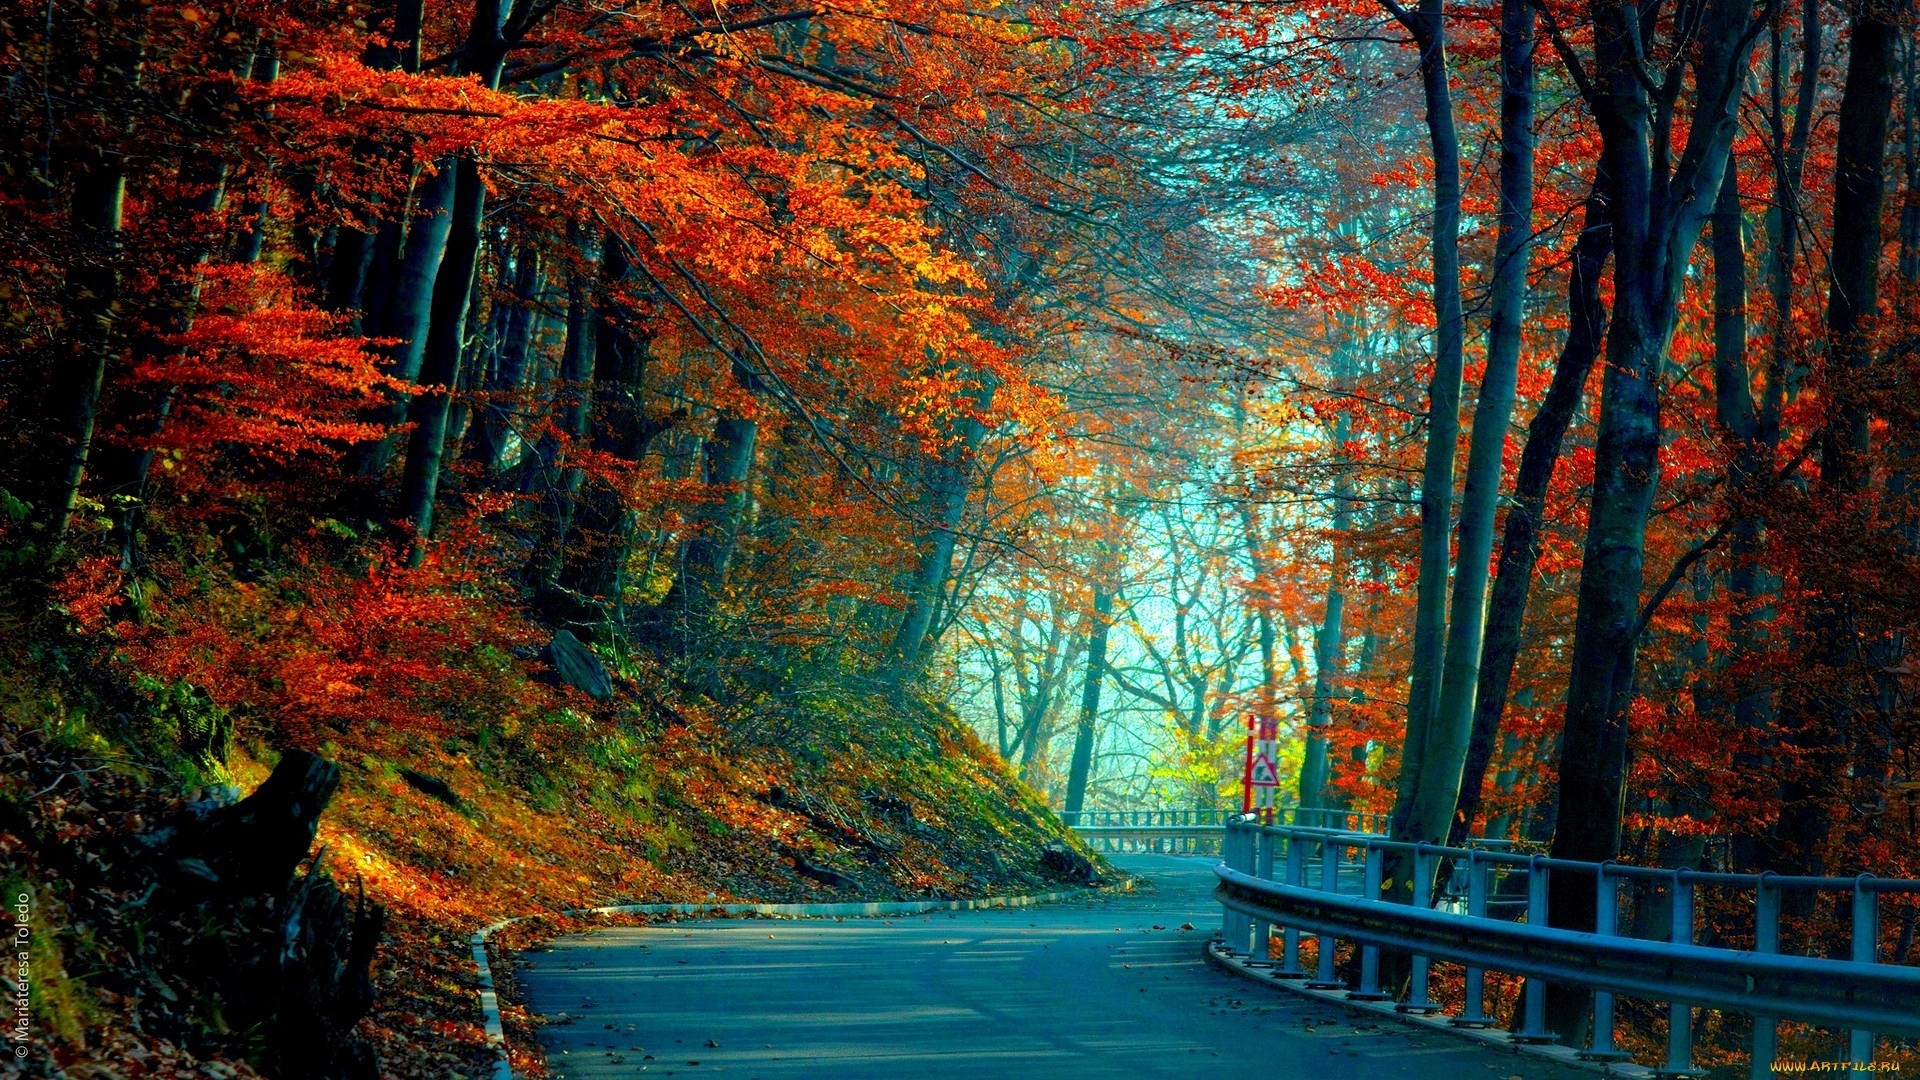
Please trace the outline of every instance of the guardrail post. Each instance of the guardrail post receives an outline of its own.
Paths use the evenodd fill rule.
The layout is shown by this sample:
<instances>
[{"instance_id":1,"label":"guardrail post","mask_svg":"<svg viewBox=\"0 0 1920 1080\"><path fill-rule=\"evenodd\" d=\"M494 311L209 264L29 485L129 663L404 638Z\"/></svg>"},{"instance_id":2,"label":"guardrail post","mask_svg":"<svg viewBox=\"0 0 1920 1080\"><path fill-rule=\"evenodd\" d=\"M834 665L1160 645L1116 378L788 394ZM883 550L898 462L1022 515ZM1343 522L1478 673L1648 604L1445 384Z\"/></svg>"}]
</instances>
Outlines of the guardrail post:
<instances>
[{"instance_id":1,"label":"guardrail post","mask_svg":"<svg viewBox=\"0 0 1920 1080\"><path fill-rule=\"evenodd\" d=\"M1430 959L1423 955L1414 955L1411 960L1411 974L1408 1001L1396 1005L1396 1011L1430 1014L1438 1011L1439 1007L1428 998L1430 967ZM1415 845L1412 861L1412 901L1414 906L1424 909L1432 907L1432 885L1435 869L1425 841Z\"/></svg>"},{"instance_id":2,"label":"guardrail post","mask_svg":"<svg viewBox=\"0 0 1920 1080\"><path fill-rule=\"evenodd\" d=\"M1238 860L1237 870L1252 875L1256 866L1256 835L1250 826L1244 821L1238 824L1235 834L1238 838L1237 854ZM1242 914L1238 920L1238 931L1233 943L1237 952L1250 953L1250 941L1252 930L1252 917Z\"/></svg>"},{"instance_id":3,"label":"guardrail post","mask_svg":"<svg viewBox=\"0 0 1920 1080\"><path fill-rule=\"evenodd\" d=\"M1488 1027L1494 1021L1484 1013L1484 970L1470 965L1465 968L1465 1006L1462 1015L1450 1018L1449 1022L1457 1026L1470 1027ZM1470 850L1467 855L1468 901L1468 916L1484 918L1487 912L1486 879L1486 868L1477 861L1475 852Z\"/></svg>"},{"instance_id":4,"label":"guardrail post","mask_svg":"<svg viewBox=\"0 0 1920 1080\"><path fill-rule=\"evenodd\" d=\"M1222 937L1225 950L1231 953L1244 951L1247 945L1248 933L1247 917L1228 906L1223 905L1222 924ZM1235 823L1229 822L1223 842L1222 861L1230 869L1243 872L1247 869L1247 861L1241 855L1245 835L1237 828Z\"/></svg>"},{"instance_id":5,"label":"guardrail post","mask_svg":"<svg viewBox=\"0 0 1920 1080\"><path fill-rule=\"evenodd\" d=\"M1692 1004L1676 1000L1669 1005L1669 1034L1667 1060L1664 1068L1656 1071L1656 1075L1664 1077L1682 1077L1696 1075L1692 1069ZM1694 940L1694 887L1685 869L1674 869L1671 891L1672 927L1670 939L1676 945L1692 945Z\"/></svg>"},{"instance_id":6,"label":"guardrail post","mask_svg":"<svg viewBox=\"0 0 1920 1080\"><path fill-rule=\"evenodd\" d=\"M1249 830L1254 848L1254 860L1253 875L1263 880L1273 880L1275 835L1263 828ZM1250 953L1250 966L1271 967L1270 944L1272 924L1263 919L1255 919L1252 924L1252 941Z\"/></svg>"},{"instance_id":7,"label":"guardrail post","mask_svg":"<svg viewBox=\"0 0 1920 1080\"><path fill-rule=\"evenodd\" d=\"M1614 1042L1615 1030L1615 994L1599 989L1593 997L1593 1030L1589 1049L1579 1052L1577 1056L1585 1060L1602 1061L1631 1060L1631 1053L1617 1049ZM1596 868L1596 935L1604 937L1617 936L1618 884L1610 875L1612 861L1605 861Z\"/></svg>"},{"instance_id":8,"label":"guardrail post","mask_svg":"<svg viewBox=\"0 0 1920 1080\"><path fill-rule=\"evenodd\" d=\"M1385 1000L1389 995L1381 992L1379 982L1379 948L1370 944L1361 944L1360 987L1346 994L1349 999L1367 1001ZM1364 842L1364 863L1362 897L1372 900L1382 900L1383 861L1384 851L1371 840Z\"/></svg>"},{"instance_id":9,"label":"guardrail post","mask_svg":"<svg viewBox=\"0 0 1920 1080\"><path fill-rule=\"evenodd\" d=\"M1548 1031L1545 1023L1546 981L1535 977L1528 977L1524 989L1525 999L1522 1031L1508 1034L1510 1042L1526 1044L1542 1044L1557 1041L1558 1036ZM1548 926L1548 884L1551 871L1541 864L1540 856L1534 856L1529 860L1528 877L1527 921L1530 926L1543 927Z\"/></svg>"},{"instance_id":10,"label":"guardrail post","mask_svg":"<svg viewBox=\"0 0 1920 1080\"><path fill-rule=\"evenodd\" d=\"M1290 833L1286 838L1286 884L1303 889L1306 883L1305 858L1305 849L1298 836ZM1273 973L1276 978L1306 978L1299 964L1299 947L1300 931L1293 927L1284 927L1282 969Z\"/></svg>"},{"instance_id":11,"label":"guardrail post","mask_svg":"<svg viewBox=\"0 0 1920 1080\"><path fill-rule=\"evenodd\" d=\"M1346 989L1346 984L1336 978L1335 967L1336 940L1332 935L1322 934L1318 939L1317 972L1313 979L1303 984L1310 989ZM1331 836L1324 836L1319 840L1321 855L1321 888L1325 893L1338 893L1338 871L1341 854L1340 847Z\"/></svg>"},{"instance_id":12,"label":"guardrail post","mask_svg":"<svg viewBox=\"0 0 1920 1080\"><path fill-rule=\"evenodd\" d=\"M1852 927L1851 960L1856 963L1869 964L1877 963L1877 943L1879 928L1877 894L1870 886L1873 876L1862 874L1855 881L1852 896ZM1875 1038L1871 1030L1856 1029L1849 1031L1849 1060L1858 1068L1873 1061Z\"/></svg>"},{"instance_id":13,"label":"guardrail post","mask_svg":"<svg viewBox=\"0 0 1920 1080\"><path fill-rule=\"evenodd\" d=\"M1755 952L1765 954L1778 953L1781 900L1780 889L1772 883L1773 873L1769 871L1761 874L1756 887ZM1750 1080L1773 1080L1773 1064L1777 1046L1778 1022L1776 1018L1755 1015L1753 1019L1752 1046L1749 1075Z\"/></svg>"}]
</instances>

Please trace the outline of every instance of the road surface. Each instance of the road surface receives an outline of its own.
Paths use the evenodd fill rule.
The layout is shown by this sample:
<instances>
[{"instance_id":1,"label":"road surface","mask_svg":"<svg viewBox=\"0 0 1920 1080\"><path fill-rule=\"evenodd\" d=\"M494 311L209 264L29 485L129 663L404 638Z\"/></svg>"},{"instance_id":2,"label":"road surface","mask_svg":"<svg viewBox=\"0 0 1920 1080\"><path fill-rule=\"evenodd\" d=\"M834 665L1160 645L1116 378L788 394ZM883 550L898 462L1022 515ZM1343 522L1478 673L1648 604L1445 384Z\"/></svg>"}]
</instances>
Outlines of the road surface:
<instances>
[{"instance_id":1,"label":"road surface","mask_svg":"<svg viewBox=\"0 0 1920 1080\"><path fill-rule=\"evenodd\" d=\"M878 919L732 920L604 930L567 938L520 959L518 975L532 1011L548 1018L541 1032L555 1080L720 1076L751 1080L975 1080L1060 1077L1069 1080L1292 1080L1569 1080L1592 1075L1301 998L1211 969L1201 958L1202 943L1219 924L1219 907L1210 900L1212 859L1138 855L1114 857L1115 864L1155 882L1149 890L1093 902Z\"/></svg>"}]
</instances>

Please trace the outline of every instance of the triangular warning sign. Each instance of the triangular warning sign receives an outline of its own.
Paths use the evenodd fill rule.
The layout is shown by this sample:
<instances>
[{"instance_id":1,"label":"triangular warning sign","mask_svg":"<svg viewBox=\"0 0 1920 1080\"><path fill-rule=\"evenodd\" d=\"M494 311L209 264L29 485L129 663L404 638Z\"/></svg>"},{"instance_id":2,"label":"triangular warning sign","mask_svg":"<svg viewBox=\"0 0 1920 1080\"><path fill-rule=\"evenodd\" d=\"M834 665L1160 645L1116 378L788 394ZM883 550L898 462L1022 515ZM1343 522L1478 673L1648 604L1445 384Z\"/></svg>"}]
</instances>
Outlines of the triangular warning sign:
<instances>
[{"instance_id":1,"label":"triangular warning sign","mask_svg":"<svg viewBox=\"0 0 1920 1080\"><path fill-rule=\"evenodd\" d=\"M1279 787L1279 781L1273 761L1263 753L1255 758L1251 768L1249 784L1255 787Z\"/></svg>"}]
</instances>

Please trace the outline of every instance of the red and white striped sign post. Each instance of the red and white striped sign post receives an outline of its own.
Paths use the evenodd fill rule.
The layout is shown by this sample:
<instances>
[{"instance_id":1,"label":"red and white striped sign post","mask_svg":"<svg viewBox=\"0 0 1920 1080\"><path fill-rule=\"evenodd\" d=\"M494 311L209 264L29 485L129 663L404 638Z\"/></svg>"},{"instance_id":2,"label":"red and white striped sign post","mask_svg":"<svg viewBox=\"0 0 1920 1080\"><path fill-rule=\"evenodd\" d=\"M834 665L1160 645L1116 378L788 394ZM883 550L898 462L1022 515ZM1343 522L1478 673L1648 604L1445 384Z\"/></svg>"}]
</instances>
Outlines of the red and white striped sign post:
<instances>
[{"instance_id":1,"label":"red and white striped sign post","mask_svg":"<svg viewBox=\"0 0 1920 1080\"><path fill-rule=\"evenodd\" d=\"M1242 777L1242 815L1252 812L1254 801L1252 781L1255 737L1254 718L1250 714L1247 719L1247 732L1245 742L1245 754Z\"/></svg>"}]
</instances>

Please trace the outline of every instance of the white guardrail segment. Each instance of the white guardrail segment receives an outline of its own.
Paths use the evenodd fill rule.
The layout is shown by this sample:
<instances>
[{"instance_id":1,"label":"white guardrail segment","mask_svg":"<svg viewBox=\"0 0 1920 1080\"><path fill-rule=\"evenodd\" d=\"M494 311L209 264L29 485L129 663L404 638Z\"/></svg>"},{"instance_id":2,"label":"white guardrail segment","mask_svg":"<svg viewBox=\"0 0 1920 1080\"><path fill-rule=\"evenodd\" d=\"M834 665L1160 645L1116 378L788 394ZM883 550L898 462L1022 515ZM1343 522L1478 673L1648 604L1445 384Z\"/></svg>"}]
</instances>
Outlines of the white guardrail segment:
<instances>
[{"instance_id":1,"label":"white guardrail segment","mask_svg":"<svg viewBox=\"0 0 1920 1080\"><path fill-rule=\"evenodd\" d=\"M1091 848L1104 854L1148 852L1178 854L1219 854L1223 835L1222 828L1233 814L1223 810L1088 810L1062 816ZM1279 811L1283 822L1336 829L1362 830L1384 826L1383 815L1351 811L1298 808L1286 808Z\"/></svg>"},{"instance_id":2,"label":"white guardrail segment","mask_svg":"<svg viewBox=\"0 0 1920 1080\"><path fill-rule=\"evenodd\" d=\"M1692 1072L1692 1008L1704 1007L1754 1016L1751 1077L1771 1076L1779 1019L1847 1031L1850 1062L1871 1063L1877 1035L1920 1039L1920 968L1878 962L1879 898L1888 893L1920 894L1920 881L1879 878L1818 878L1712 873L1566 861L1505 851L1396 842L1378 834L1290 825L1261 825L1246 817L1226 822L1216 897L1222 902L1225 951L1267 960L1272 927L1281 929L1282 950L1272 977L1302 979L1308 988L1345 989L1354 1000L1382 1000L1378 960L1382 948L1413 956L1408 998L1395 1008L1416 1014L1439 1010L1427 997L1428 967L1438 959L1467 967L1465 1013L1449 1019L1457 1026L1493 1026L1484 1009L1484 972L1491 969L1527 977L1515 1044L1552 1042L1545 1025L1545 983L1575 985L1594 991L1593 1040L1578 1056L1599 1061L1628 1059L1613 1043L1616 995L1670 1002L1669 1045L1658 1075ZM1780 895L1791 890L1848 893L1852 917L1852 954L1845 961L1779 952ZM1755 947L1743 950L1695 944L1694 892L1699 886L1748 890L1753 894ZM1634 879L1656 883L1671 908L1671 941L1625 937L1616 931L1620 883ZM1547 882L1553 873L1580 874L1596 882L1596 931L1573 931L1547 926ZM1525 877L1524 923L1492 916L1489 879L1496 870ZM1416 893L1412 904L1382 898L1383 867L1390 855L1411 860ZM1338 940L1357 942L1360 954L1357 988L1336 976L1334 952ZM1319 963L1312 974L1299 968L1298 941L1301 933L1320 937ZM1428 887L1443 862L1453 865L1452 892L1436 903Z\"/></svg>"},{"instance_id":3,"label":"white guardrail segment","mask_svg":"<svg viewBox=\"0 0 1920 1080\"><path fill-rule=\"evenodd\" d=\"M1118 825L1114 826L1076 826L1073 832L1093 850L1105 854L1136 853L1194 854L1219 854L1222 835L1221 826L1191 826Z\"/></svg>"},{"instance_id":4,"label":"white guardrail segment","mask_svg":"<svg viewBox=\"0 0 1920 1080\"><path fill-rule=\"evenodd\" d=\"M1120 810L1100 809L1061 814L1067 824L1076 828L1153 827L1189 826L1204 827L1217 831L1230 820L1238 816L1236 812L1219 809L1194 809ZM1278 810L1280 824L1347 830L1359 832L1384 827L1385 815L1365 812L1330 809L1288 807Z\"/></svg>"}]
</instances>

